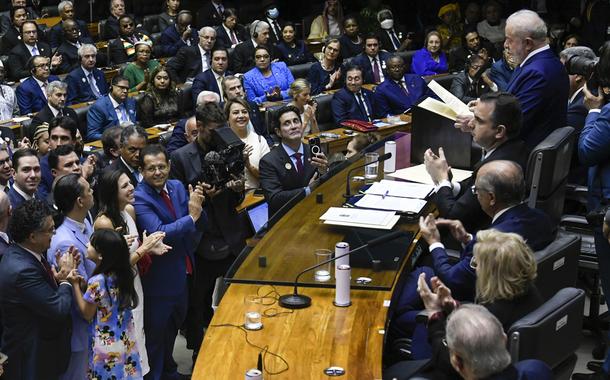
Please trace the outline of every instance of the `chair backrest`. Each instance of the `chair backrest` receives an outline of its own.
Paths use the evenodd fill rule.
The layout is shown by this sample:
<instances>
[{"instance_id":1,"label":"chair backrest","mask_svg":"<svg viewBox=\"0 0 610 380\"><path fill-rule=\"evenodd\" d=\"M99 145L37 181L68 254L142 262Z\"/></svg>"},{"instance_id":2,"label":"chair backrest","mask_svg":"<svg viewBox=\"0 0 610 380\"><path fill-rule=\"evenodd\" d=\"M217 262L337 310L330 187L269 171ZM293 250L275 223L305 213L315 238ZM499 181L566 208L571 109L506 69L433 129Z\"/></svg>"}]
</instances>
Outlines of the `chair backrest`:
<instances>
[{"instance_id":1,"label":"chair backrest","mask_svg":"<svg viewBox=\"0 0 610 380\"><path fill-rule=\"evenodd\" d=\"M582 327L585 293L582 289L572 288L564 288L537 309L533 311L513 324L508 331L508 347L513 363L528 359L538 359L543 361L553 368L558 366L567 359L573 356L580 343L582 336Z\"/></svg>"},{"instance_id":2,"label":"chair backrest","mask_svg":"<svg viewBox=\"0 0 610 380\"><path fill-rule=\"evenodd\" d=\"M546 212L556 224L560 222L565 198L565 185L568 176L574 143L574 127L563 127L555 130L534 148L530 153L525 174L529 192L528 205L533 208L537 208Z\"/></svg>"},{"instance_id":3,"label":"chair backrest","mask_svg":"<svg viewBox=\"0 0 610 380\"><path fill-rule=\"evenodd\" d=\"M555 240L542 250L534 252L537 264L537 273L536 286L545 300L549 299L563 288L575 286L578 270L578 262L581 240L580 236L568 234L558 234Z\"/></svg>"},{"instance_id":4,"label":"chair backrest","mask_svg":"<svg viewBox=\"0 0 610 380\"><path fill-rule=\"evenodd\" d=\"M459 74L455 73L450 73L446 74L443 74L431 76L427 76L423 77L426 82L427 83L428 83L432 80L434 80L440 85L447 90L450 90L453 79Z\"/></svg>"},{"instance_id":5,"label":"chair backrest","mask_svg":"<svg viewBox=\"0 0 610 380\"><path fill-rule=\"evenodd\" d=\"M406 51L402 51L395 53L400 56L404 59L405 65L407 72L412 73L411 68L412 58L414 54L415 54L417 50L408 50Z\"/></svg>"},{"instance_id":6,"label":"chair backrest","mask_svg":"<svg viewBox=\"0 0 610 380\"><path fill-rule=\"evenodd\" d=\"M46 6L42 7L41 12L42 15L47 15L47 17L55 17L59 16L59 13L57 5L48 5L50 6Z\"/></svg>"},{"instance_id":7,"label":"chair backrest","mask_svg":"<svg viewBox=\"0 0 610 380\"><path fill-rule=\"evenodd\" d=\"M313 64L313 62L307 62L309 63L305 63L296 65L288 66L288 68L291 72L293 76L295 79L300 78L307 78L309 70L310 70Z\"/></svg>"},{"instance_id":8,"label":"chair backrest","mask_svg":"<svg viewBox=\"0 0 610 380\"><path fill-rule=\"evenodd\" d=\"M75 111L77 115L78 119L78 124L81 126L86 126L87 124L87 114L90 107L90 105L86 105L86 106L75 108ZM82 136L85 137L87 136Z\"/></svg>"},{"instance_id":9,"label":"chair backrest","mask_svg":"<svg viewBox=\"0 0 610 380\"><path fill-rule=\"evenodd\" d=\"M159 30L158 21L159 17L158 13L153 15L147 15L143 17L142 24L143 28L147 31L149 35L155 33L164 32Z\"/></svg>"},{"instance_id":10,"label":"chair backrest","mask_svg":"<svg viewBox=\"0 0 610 380\"><path fill-rule=\"evenodd\" d=\"M104 34L105 27L106 21L105 19L101 19L103 20L99 20L98 25L98 35L100 38L101 39Z\"/></svg>"},{"instance_id":11,"label":"chair backrest","mask_svg":"<svg viewBox=\"0 0 610 380\"><path fill-rule=\"evenodd\" d=\"M190 115L193 113L192 90L192 83L186 83L178 86L177 87L179 106L182 111L188 115Z\"/></svg>"},{"instance_id":12,"label":"chair backrest","mask_svg":"<svg viewBox=\"0 0 610 380\"><path fill-rule=\"evenodd\" d=\"M335 123L332 112L332 95L328 94L315 97L317 104L317 116L318 126L321 131L325 131L336 128L338 125Z\"/></svg>"}]
</instances>

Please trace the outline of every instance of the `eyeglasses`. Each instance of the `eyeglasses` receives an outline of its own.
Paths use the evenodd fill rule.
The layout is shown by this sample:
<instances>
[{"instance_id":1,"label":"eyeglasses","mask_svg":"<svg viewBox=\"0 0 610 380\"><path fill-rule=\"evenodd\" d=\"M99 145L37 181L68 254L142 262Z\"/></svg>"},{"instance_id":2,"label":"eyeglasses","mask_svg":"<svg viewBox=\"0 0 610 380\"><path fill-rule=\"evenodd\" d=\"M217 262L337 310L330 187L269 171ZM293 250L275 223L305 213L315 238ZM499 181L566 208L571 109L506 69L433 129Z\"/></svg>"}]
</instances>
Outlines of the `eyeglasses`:
<instances>
[{"instance_id":1,"label":"eyeglasses","mask_svg":"<svg viewBox=\"0 0 610 380\"><path fill-rule=\"evenodd\" d=\"M474 185L470 187L472 193L475 195L479 194L480 191L485 191L487 190L477 187L475 186L477 185Z\"/></svg>"},{"instance_id":2,"label":"eyeglasses","mask_svg":"<svg viewBox=\"0 0 610 380\"><path fill-rule=\"evenodd\" d=\"M124 91L128 91L129 89L130 88L126 86L114 85L115 88L116 86L119 90Z\"/></svg>"},{"instance_id":3,"label":"eyeglasses","mask_svg":"<svg viewBox=\"0 0 610 380\"><path fill-rule=\"evenodd\" d=\"M476 260L475 256L473 256L470 261L470 264L469 264L472 269L476 269L478 265Z\"/></svg>"},{"instance_id":4,"label":"eyeglasses","mask_svg":"<svg viewBox=\"0 0 610 380\"><path fill-rule=\"evenodd\" d=\"M154 174L157 170L161 172L164 172L169 169L167 165L159 165L157 166L153 166L145 168L145 171L150 174Z\"/></svg>"},{"instance_id":5,"label":"eyeglasses","mask_svg":"<svg viewBox=\"0 0 610 380\"><path fill-rule=\"evenodd\" d=\"M50 64L46 63L44 64L42 64L34 65L35 68L49 68L50 66Z\"/></svg>"}]
</instances>

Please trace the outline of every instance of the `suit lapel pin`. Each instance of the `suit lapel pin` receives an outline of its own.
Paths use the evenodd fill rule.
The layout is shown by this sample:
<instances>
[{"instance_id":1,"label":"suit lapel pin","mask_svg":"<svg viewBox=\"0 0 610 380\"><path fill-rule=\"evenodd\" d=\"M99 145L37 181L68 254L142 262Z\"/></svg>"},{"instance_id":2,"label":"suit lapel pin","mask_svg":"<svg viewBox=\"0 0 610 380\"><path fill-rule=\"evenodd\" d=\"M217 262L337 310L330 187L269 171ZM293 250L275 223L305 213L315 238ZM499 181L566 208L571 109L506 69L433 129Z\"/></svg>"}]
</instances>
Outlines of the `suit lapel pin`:
<instances>
[{"instance_id":1,"label":"suit lapel pin","mask_svg":"<svg viewBox=\"0 0 610 380\"><path fill-rule=\"evenodd\" d=\"M86 80L83 76L82 81L84 83L86 83Z\"/></svg>"},{"instance_id":2,"label":"suit lapel pin","mask_svg":"<svg viewBox=\"0 0 610 380\"><path fill-rule=\"evenodd\" d=\"M292 165L290 163L286 163L285 166L286 170L290 170L292 169Z\"/></svg>"}]
</instances>

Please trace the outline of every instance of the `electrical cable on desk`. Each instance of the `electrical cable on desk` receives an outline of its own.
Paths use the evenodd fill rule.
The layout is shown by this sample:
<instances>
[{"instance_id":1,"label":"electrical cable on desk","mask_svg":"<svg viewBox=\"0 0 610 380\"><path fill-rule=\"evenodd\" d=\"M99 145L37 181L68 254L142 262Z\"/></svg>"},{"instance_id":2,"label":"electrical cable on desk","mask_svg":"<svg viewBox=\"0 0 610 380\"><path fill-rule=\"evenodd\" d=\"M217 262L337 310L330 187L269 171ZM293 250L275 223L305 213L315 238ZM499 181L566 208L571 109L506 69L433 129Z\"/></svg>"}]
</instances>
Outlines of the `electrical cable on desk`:
<instances>
[{"instance_id":1,"label":"electrical cable on desk","mask_svg":"<svg viewBox=\"0 0 610 380\"><path fill-rule=\"evenodd\" d=\"M266 306L270 306L275 304L279 299L280 295L275 286L271 285L265 285L258 288L257 295L261 301L261 305ZM274 308L268 308L263 311L262 316L266 318L271 318L286 314L292 314L295 310L278 311L278 309L273 307ZM272 289L266 293L262 295L260 293L261 289L267 286ZM271 299L271 303L265 303L270 301Z\"/></svg>"}]
</instances>

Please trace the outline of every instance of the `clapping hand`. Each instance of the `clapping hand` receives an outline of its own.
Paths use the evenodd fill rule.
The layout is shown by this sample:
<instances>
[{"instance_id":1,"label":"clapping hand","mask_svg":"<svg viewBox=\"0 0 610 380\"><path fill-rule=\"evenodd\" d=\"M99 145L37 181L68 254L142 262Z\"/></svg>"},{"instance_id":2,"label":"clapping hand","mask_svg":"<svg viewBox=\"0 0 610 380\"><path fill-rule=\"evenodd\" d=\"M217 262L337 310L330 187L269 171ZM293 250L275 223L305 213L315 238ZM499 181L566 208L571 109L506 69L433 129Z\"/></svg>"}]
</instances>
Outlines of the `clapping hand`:
<instances>
[{"instance_id":1,"label":"clapping hand","mask_svg":"<svg viewBox=\"0 0 610 380\"><path fill-rule=\"evenodd\" d=\"M440 234L436 225L436 220L433 214L428 214L425 218L422 216L419 221L419 225L421 234L425 241L430 245L441 241Z\"/></svg>"},{"instance_id":2,"label":"clapping hand","mask_svg":"<svg viewBox=\"0 0 610 380\"><path fill-rule=\"evenodd\" d=\"M438 157L431 149L427 149L424 155L424 162L426 170L435 184L437 184L445 180L450 180L449 175L451 168L448 164L442 147L440 147Z\"/></svg>"},{"instance_id":3,"label":"clapping hand","mask_svg":"<svg viewBox=\"0 0 610 380\"><path fill-rule=\"evenodd\" d=\"M436 222L436 226L444 226L449 228L450 232L455 239L463 244L467 244L470 240L472 236L466 231L461 221L459 220L454 220L439 218Z\"/></svg>"},{"instance_id":4,"label":"clapping hand","mask_svg":"<svg viewBox=\"0 0 610 380\"><path fill-rule=\"evenodd\" d=\"M143 233L143 239L141 247L143 251L156 255L162 255L171 249L171 246L164 244L163 240L165 236L165 232L159 231L155 232L149 236L145 230Z\"/></svg>"},{"instance_id":5,"label":"clapping hand","mask_svg":"<svg viewBox=\"0 0 610 380\"><path fill-rule=\"evenodd\" d=\"M426 273L421 273L418 279L418 285L417 290L425 306L426 310L431 313L435 313L440 311L447 310L454 307L456 303L454 299L452 298L450 289L442 283L438 277L432 277L431 282L432 289L431 290L426 281Z\"/></svg>"}]
</instances>

